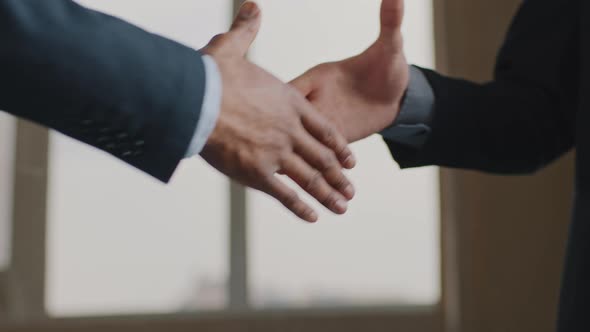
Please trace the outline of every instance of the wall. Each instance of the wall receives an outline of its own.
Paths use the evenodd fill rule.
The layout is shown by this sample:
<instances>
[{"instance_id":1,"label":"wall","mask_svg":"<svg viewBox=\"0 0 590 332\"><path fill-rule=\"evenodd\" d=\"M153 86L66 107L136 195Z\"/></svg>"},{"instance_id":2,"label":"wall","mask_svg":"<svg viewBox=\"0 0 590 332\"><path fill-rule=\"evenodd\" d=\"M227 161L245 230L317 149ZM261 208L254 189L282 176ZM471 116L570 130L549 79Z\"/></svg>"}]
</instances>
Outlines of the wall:
<instances>
[{"instance_id":1,"label":"wall","mask_svg":"<svg viewBox=\"0 0 590 332\"><path fill-rule=\"evenodd\" d=\"M461 171L443 171L443 211L446 221L444 235L447 239L446 256L458 252L458 259L449 259L457 270L446 270L445 283L450 291L446 293L448 330L475 331L482 332L493 331L514 332L539 331L554 331L560 278L573 186L573 160L571 155L536 175L527 177L501 177ZM436 2L435 12L438 68L446 73L483 82L491 77L495 55L520 1L514 0L447 0Z\"/></svg>"}]
</instances>

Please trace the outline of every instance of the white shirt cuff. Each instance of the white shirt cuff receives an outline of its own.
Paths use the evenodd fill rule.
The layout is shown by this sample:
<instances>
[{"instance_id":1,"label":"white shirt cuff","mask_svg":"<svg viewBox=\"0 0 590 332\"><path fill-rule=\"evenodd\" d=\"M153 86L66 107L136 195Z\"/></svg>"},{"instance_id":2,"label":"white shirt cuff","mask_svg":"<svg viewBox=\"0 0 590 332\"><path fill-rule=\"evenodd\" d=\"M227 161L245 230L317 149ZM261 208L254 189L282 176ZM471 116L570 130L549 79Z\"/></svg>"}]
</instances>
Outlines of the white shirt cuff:
<instances>
[{"instance_id":1,"label":"white shirt cuff","mask_svg":"<svg viewBox=\"0 0 590 332\"><path fill-rule=\"evenodd\" d=\"M214 129L218 119L220 111L222 95L222 81L219 69L214 59L207 54L202 57L204 63L206 78L205 91L202 106L198 123L194 134L188 149L184 158L189 158L200 154Z\"/></svg>"}]
</instances>

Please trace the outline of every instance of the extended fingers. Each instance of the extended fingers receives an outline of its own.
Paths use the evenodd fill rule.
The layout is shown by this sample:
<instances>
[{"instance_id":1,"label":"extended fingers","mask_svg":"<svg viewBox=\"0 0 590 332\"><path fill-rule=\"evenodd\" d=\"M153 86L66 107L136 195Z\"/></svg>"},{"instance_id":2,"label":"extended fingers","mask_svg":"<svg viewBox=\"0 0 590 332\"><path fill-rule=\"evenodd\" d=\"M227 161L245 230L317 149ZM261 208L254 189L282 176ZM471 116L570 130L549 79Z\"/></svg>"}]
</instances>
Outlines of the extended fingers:
<instances>
[{"instance_id":1,"label":"extended fingers","mask_svg":"<svg viewBox=\"0 0 590 332\"><path fill-rule=\"evenodd\" d=\"M324 178L333 188L337 190L348 199L352 199L355 193L354 188L351 183L345 175L341 165L334 152L322 144L308 133L304 129L297 134L294 146L295 152L312 167L321 173Z\"/></svg>"},{"instance_id":2,"label":"extended fingers","mask_svg":"<svg viewBox=\"0 0 590 332\"><path fill-rule=\"evenodd\" d=\"M310 107L305 107L302 116L302 123L309 133L315 137L320 142L333 151L339 161L343 167L350 169L354 168L356 164L356 160L352 152L348 146L348 142L340 132L323 116L314 109Z\"/></svg>"},{"instance_id":3,"label":"extended fingers","mask_svg":"<svg viewBox=\"0 0 590 332\"><path fill-rule=\"evenodd\" d=\"M300 187L306 191L318 201L331 211L338 214L342 214L346 212L348 205L347 201L340 192L327 183L322 173L314 169L298 156L294 155L293 156L284 161L282 165L282 172L296 182Z\"/></svg>"},{"instance_id":4,"label":"extended fingers","mask_svg":"<svg viewBox=\"0 0 590 332\"><path fill-rule=\"evenodd\" d=\"M348 146L349 142L346 139L326 117L319 112L308 100L300 100L299 105L299 109L302 123L308 132L324 145L333 151L344 168L352 169L356 164L356 160L352 152ZM321 70L322 66L318 66L304 74L290 83L304 97L309 98L314 91L314 87L322 84L321 78L323 70Z\"/></svg>"},{"instance_id":5,"label":"extended fingers","mask_svg":"<svg viewBox=\"0 0 590 332\"><path fill-rule=\"evenodd\" d=\"M293 212L296 216L308 222L313 223L317 222L318 216L316 212L306 203L302 200L294 190L290 188L280 180L274 176L271 176L261 190L275 198L288 209Z\"/></svg>"}]
</instances>

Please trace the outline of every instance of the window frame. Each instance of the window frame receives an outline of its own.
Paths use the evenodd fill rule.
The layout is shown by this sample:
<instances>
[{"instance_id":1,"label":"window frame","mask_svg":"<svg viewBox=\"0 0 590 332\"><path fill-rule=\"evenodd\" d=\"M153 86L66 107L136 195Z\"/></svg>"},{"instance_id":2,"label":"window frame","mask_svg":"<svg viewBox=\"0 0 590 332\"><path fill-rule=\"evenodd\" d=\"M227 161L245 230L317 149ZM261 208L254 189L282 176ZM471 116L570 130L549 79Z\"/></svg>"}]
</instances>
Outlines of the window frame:
<instances>
[{"instance_id":1,"label":"window frame","mask_svg":"<svg viewBox=\"0 0 590 332\"><path fill-rule=\"evenodd\" d=\"M40 319L45 317L45 261L46 233L46 205L48 173L47 174L49 152L48 148L49 136L48 130L25 120L18 119L16 125L16 139L13 188L13 203L11 235L11 251L8 269L3 274L3 293L7 296L6 303L6 315L9 320Z\"/></svg>"},{"instance_id":2,"label":"window frame","mask_svg":"<svg viewBox=\"0 0 590 332\"><path fill-rule=\"evenodd\" d=\"M458 297L450 294L448 290L455 290L456 269L450 267L456 265L455 254L456 248L449 246L456 230L447 221L448 211L445 212L448 174L441 172L441 292L441 299L438 304L430 306L400 306L344 307L325 309L256 310L248 306L247 223L247 193L245 188L235 182L230 183L229 259L228 308L220 312L200 312L195 314L135 315L116 317L49 318L45 310L45 259L49 149L49 130L19 118L16 131L14 195L11 262L8 270L0 274L0 294L8 295L5 309L0 302L0 325L2 331L10 332L68 330L97 331L107 328L112 331L136 331L147 332L171 329L178 331L192 331L199 328L209 331L287 331L291 330L322 331L357 331L361 328L370 331L382 331L383 326L389 326L408 331L444 331L443 318L456 307L455 301ZM234 15L243 1L233 0ZM434 1L434 11L437 12L437 1ZM436 52L438 57L440 49L437 44Z\"/></svg>"}]
</instances>

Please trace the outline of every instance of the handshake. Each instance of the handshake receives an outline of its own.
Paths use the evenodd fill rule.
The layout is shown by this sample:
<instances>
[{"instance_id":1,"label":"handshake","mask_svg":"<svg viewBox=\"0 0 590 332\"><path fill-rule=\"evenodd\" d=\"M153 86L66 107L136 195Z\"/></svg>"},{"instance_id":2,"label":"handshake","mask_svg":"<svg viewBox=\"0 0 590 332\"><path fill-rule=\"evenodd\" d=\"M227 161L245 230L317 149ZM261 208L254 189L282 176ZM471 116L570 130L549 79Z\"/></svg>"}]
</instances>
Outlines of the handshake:
<instances>
[{"instance_id":1,"label":"handshake","mask_svg":"<svg viewBox=\"0 0 590 332\"><path fill-rule=\"evenodd\" d=\"M402 37L400 29L403 17L403 0L383 0L381 11L381 33L376 42L362 54L339 62L322 64L310 70L289 84L285 84L245 58L251 43L255 40L261 21L261 11L254 2L247 2L243 5L229 32L217 36L203 49L203 53L211 56L217 63L223 83L223 94L219 119L201 154L206 161L232 179L273 196L300 218L309 222L317 222L318 214L275 175L280 174L288 176L303 189L334 213L341 214L347 212L348 202L356 195L353 186L344 174L344 169L354 168L356 161L347 145L390 127L396 118L409 81L409 69L404 55Z\"/></svg>"}]
</instances>

